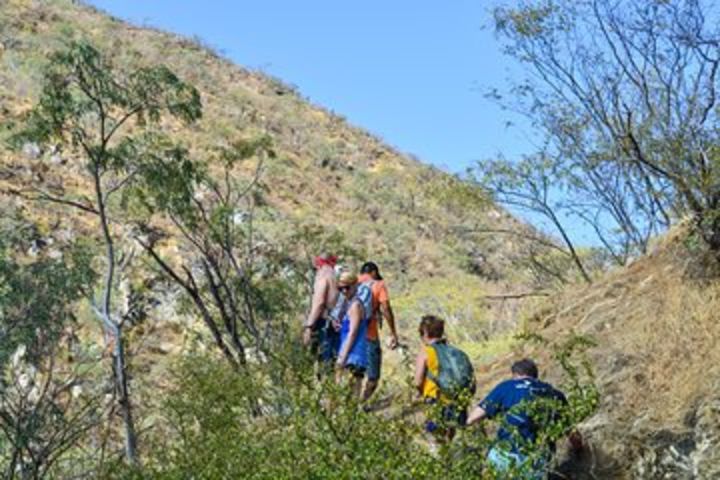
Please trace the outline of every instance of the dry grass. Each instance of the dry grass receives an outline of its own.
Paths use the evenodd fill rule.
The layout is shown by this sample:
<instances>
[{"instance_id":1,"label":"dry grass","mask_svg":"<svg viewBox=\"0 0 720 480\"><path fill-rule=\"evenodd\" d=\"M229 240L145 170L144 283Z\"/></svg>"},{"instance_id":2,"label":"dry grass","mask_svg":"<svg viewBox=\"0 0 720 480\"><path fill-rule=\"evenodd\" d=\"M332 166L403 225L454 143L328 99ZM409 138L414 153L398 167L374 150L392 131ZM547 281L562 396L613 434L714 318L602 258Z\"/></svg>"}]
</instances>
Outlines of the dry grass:
<instances>
[{"instance_id":1,"label":"dry grass","mask_svg":"<svg viewBox=\"0 0 720 480\"><path fill-rule=\"evenodd\" d=\"M385 270L397 272L394 286L404 289L427 275L452 276L462 273L472 249L480 251L501 276L516 275L508 258L516 253L518 246L509 244L502 238L459 235L455 228L489 225L511 229L517 223L507 215L489 218L487 202L478 191L433 168L421 164L324 109L311 104L277 80L237 66L188 39L150 29L134 27L67 0L46 1L9 0L0 12L0 40L11 39L0 53L0 98L10 120L31 106L39 91L40 71L49 54L71 38L87 38L112 55L116 64L127 65L131 62L167 64L183 78L196 85L201 92L204 107L203 120L189 130L171 122L167 127L199 157L208 149L235 139L270 134L278 158L268 164L263 180L268 200L282 223L316 223L329 230L341 230L349 240L362 246ZM40 178L60 186L70 195L80 196L89 189L77 180L77 169L48 165L45 158L33 161L0 148L0 168L11 167L23 172L5 180L14 187ZM44 215L50 208L27 204L27 210Z\"/></svg>"},{"instance_id":2,"label":"dry grass","mask_svg":"<svg viewBox=\"0 0 720 480\"><path fill-rule=\"evenodd\" d=\"M681 436L689 431L698 403L716 393L716 382L712 381L720 372L720 351L716 348L720 337L720 280L708 277L698 278L697 272L706 270L707 265L685 246L686 231L680 227L660 241L652 254L635 262L627 268L614 271L590 286L572 289L545 301L528 323L528 328L548 339L560 339L573 333L592 337L598 345L589 351L601 393L601 404L598 413L586 423L585 432L591 440L622 463L631 460L632 452L648 446L659 432L673 432ZM547 376L551 381L559 379L559 371L550 358L550 353L533 347L519 347L513 354L489 366L486 378L494 381L503 376L511 359L524 355L534 356L547 370Z\"/></svg>"}]
</instances>

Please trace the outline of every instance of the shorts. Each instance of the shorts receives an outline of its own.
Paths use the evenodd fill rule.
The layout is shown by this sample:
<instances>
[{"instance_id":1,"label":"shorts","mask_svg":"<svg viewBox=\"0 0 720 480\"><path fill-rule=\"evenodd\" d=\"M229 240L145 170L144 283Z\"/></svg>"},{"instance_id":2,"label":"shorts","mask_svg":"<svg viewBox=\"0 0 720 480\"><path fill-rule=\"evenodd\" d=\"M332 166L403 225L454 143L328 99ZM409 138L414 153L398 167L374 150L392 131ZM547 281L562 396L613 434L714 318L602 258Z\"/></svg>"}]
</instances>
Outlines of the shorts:
<instances>
[{"instance_id":1,"label":"shorts","mask_svg":"<svg viewBox=\"0 0 720 480\"><path fill-rule=\"evenodd\" d=\"M367 340L367 355L368 363L366 375L369 381L376 381L380 379L381 373L382 351L379 339Z\"/></svg>"},{"instance_id":2,"label":"shorts","mask_svg":"<svg viewBox=\"0 0 720 480\"><path fill-rule=\"evenodd\" d=\"M439 433L449 428L465 427L467 420L467 410L454 404L438 405L436 399L426 399L425 403L429 406L428 417L424 426L425 431L429 433Z\"/></svg>"},{"instance_id":3,"label":"shorts","mask_svg":"<svg viewBox=\"0 0 720 480\"><path fill-rule=\"evenodd\" d=\"M312 354L319 362L328 363L332 363L336 359L340 340L340 334L332 328L330 322L325 319L319 319L312 328L312 337L310 345L310 350Z\"/></svg>"},{"instance_id":4,"label":"shorts","mask_svg":"<svg viewBox=\"0 0 720 480\"><path fill-rule=\"evenodd\" d=\"M523 479L534 480L543 480L547 478L547 469L549 462L549 458L543 457L537 459L532 463L527 456L517 453L507 451L495 446L490 448L487 455L488 462L492 466L496 473L503 474L513 473L516 475L521 473Z\"/></svg>"}]
</instances>

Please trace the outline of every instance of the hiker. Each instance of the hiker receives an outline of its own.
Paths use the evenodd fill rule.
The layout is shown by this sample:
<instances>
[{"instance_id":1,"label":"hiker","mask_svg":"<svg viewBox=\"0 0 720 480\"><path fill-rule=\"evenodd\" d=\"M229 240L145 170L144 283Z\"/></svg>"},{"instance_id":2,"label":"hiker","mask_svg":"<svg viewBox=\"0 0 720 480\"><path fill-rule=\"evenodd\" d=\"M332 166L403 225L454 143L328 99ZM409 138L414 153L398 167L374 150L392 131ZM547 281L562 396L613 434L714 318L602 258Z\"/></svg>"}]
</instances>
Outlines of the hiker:
<instances>
[{"instance_id":1,"label":"hiker","mask_svg":"<svg viewBox=\"0 0 720 480\"><path fill-rule=\"evenodd\" d=\"M386 320L390 330L390 337L387 344L390 349L394 349L399 345L394 316L385 282L379 271L378 266L373 262L365 262L360 271L359 282L367 286L371 293L371 314L367 332L368 364L363 392L363 401L367 401L377 388L381 373L382 351L379 336L379 329L382 325L382 320Z\"/></svg>"},{"instance_id":2,"label":"hiker","mask_svg":"<svg viewBox=\"0 0 720 480\"><path fill-rule=\"evenodd\" d=\"M338 288L334 270L338 258L327 253L316 256L313 263L316 271L310 310L303 327L303 341L317 359L325 364L330 363L334 360L339 338L339 324L332 322L331 313L338 299Z\"/></svg>"},{"instance_id":3,"label":"hiker","mask_svg":"<svg viewBox=\"0 0 720 480\"><path fill-rule=\"evenodd\" d=\"M367 353L367 330L369 321L371 300L371 292L367 287L359 283L357 275L350 272L343 272L338 281L338 288L344 298L346 308L342 319L340 331L340 345L336 363L337 369L336 378L339 383L347 370L350 375L352 391L359 399L361 395L362 381L368 364Z\"/></svg>"},{"instance_id":4,"label":"hiker","mask_svg":"<svg viewBox=\"0 0 720 480\"><path fill-rule=\"evenodd\" d=\"M444 337L444 321L433 315L424 315L421 320L418 330L424 345L416 359L415 376L415 385L424 402L429 407L424 429L440 442L447 442L453 439L457 427L465 426L467 415L466 405L475 388L473 368L466 354L460 350L450 345Z\"/></svg>"},{"instance_id":5,"label":"hiker","mask_svg":"<svg viewBox=\"0 0 720 480\"><path fill-rule=\"evenodd\" d=\"M560 408L568 404L564 394L549 384L538 380L538 369L534 361L524 358L511 365L512 378L497 385L471 412L467 420L468 426L487 418L491 419L503 414L503 422L498 431L496 440L487 454L488 460L498 474L522 472L522 477L513 476L513 478L545 479L550 461L555 449L554 441L546 446L538 446L542 451L533 451L539 433L553 422L558 420ZM576 451L582 449L582 440L578 432L574 431L569 436L571 448Z\"/></svg>"}]
</instances>

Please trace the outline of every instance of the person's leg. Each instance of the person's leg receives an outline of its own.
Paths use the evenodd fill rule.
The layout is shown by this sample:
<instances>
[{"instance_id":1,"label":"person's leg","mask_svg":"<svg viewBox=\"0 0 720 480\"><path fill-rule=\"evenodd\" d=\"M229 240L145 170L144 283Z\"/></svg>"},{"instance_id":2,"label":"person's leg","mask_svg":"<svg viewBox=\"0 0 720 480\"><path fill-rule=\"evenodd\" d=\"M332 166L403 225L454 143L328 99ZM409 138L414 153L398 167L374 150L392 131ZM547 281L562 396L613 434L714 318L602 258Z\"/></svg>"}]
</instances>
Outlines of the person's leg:
<instances>
[{"instance_id":1,"label":"person's leg","mask_svg":"<svg viewBox=\"0 0 720 480\"><path fill-rule=\"evenodd\" d=\"M432 442L435 448L439 448L443 445L447 444L454 436L454 430L449 424L446 419L446 406L440 405L436 399L427 398L425 401L426 421L424 425L425 432L431 435Z\"/></svg>"},{"instance_id":2,"label":"person's leg","mask_svg":"<svg viewBox=\"0 0 720 480\"><path fill-rule=\"evenodd\" d=\"M426 412L426 419L423 426L424 431L430 453L434 456L438 455L442 444L445 443L443 433L444 433L442 428L438 423L433 412L429 406Z\"/></svg>"},{"instance_id":3,"label":"person's leg","mask_svg":"<svg viewBox=\"0 0 720 480\"><path fill-rule=\"evenodd\" d=\"M321 324L322 320L319 320L311 331L311 338L309 346L309 351L313 361L313 367L314 375L317 380L321 380L321 379L325 373L325 363L323 359L324 343L323 329Z\"/></svg>"},{"instance_id":4,"label":"person's leg","mask_svg":"<svg viewBox=\"0 0 720 480\"><path fill-rule=\"evenodd\" d=\"M450 404L442 407L441 416L443 422L444 422L446 431L445 436L446 441L449 442L454 438L457 428L462 428L465 426L467 419L467 411L464 409L454 404Z\"/></svg>"},{"instance_id":5,"label":"person's leg","mask_svg":"<svg viewBox=\"0 0 720 480\"><path fill-rule=\"evenodd\" d=\"M323 319L322 326L318 331L318 339L319 346L317 358L319 367L318 369L319 377L332 375L337 357L337 353L339 340L339 332L336 332L330 323Z\"/></svg>"},{"instance_id":6,"label":"person's leg","mask_svg":"<svg viewBox=\"0 0 720 480\"><path fill-rule=\"evenodd\" d=\"M365 369L349 363L342 372L338 371L338 375L336 379L340 380L343 376L346 380L354 398L361 400L363 381L365 374Z\"/></svg>"},{"instance_id":7,"label":"person's leg","mask_svg":"<svg viewBox=\"0 0 720 480\"><path fill-rule=\"evenodd\" d=\"M379 339L367 341L367 356L368 360L367 377L362 396L362 401L367 401L373 394L377 388L381 373L382 352Z\"/></svg>"},{"instance_id":8,"label":"person's leg","mask_svg":"<svg viewBox=\"0 0 720 480\"><path fill-rule=\"evenodd\" d=\"M511 467L511 460L506 453L502 451L495 447L491 447L487 454L487 458L488 462L495 472L500 474L505 473L509 471Z\"/></svg>"},{"instance_id":9,"label":"person's leg","mask_svg":"<svg viewBox=\"0 0 720 480\"><path fill-rule=\"evenodd\" d=\"M352 377L351 378L351 387L353 394L353 396L359 400L362 400L362 395L363 379L365 375L364 369L360 368L355 368L351 370Z\"/></svg>"}]
</instances>

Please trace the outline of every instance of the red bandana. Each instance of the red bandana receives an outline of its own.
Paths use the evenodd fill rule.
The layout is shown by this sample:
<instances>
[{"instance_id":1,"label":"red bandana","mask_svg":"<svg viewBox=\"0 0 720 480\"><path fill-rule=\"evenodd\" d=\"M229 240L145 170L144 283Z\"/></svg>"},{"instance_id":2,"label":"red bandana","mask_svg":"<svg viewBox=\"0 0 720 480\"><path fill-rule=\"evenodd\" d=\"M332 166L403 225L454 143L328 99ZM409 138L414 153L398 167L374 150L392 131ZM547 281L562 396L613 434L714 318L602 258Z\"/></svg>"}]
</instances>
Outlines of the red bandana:
<instances>
[{"instance_id":1,"label":"red bandana","mask_svg":"<svg viewBox=\"0 0 720 480\"><path fill-rule=\"evenodd\" d=\"M328 256L327 258L323 258L317 255L314 259L313 264L318 269L326 265L334 268L337 262L337 256Z\"/></svg>"}]
</instances>

